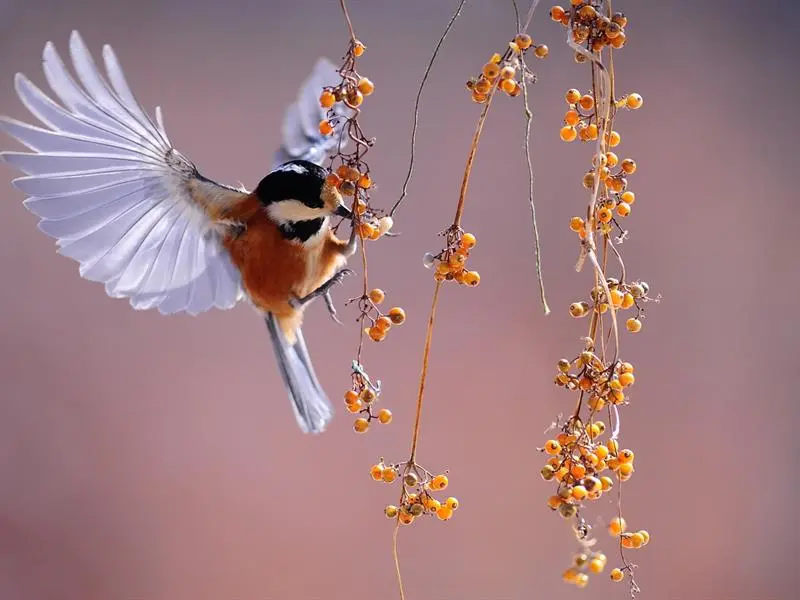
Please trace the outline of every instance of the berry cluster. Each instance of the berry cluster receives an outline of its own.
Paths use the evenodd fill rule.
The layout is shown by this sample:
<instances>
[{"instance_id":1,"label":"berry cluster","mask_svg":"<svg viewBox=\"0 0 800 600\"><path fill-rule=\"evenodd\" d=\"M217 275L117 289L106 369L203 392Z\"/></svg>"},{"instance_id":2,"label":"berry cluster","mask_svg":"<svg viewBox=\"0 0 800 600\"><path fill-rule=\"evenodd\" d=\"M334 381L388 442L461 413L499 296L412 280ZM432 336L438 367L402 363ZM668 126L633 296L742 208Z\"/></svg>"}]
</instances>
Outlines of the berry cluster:
<instances>
[{"instance_id":1,"label":"berry cluster","mask_svg":"<svg viewBox=\"0 0 800 600\"><path fill-rule=\"evenodd\" d=\"M583 44L594 53L599 53L606 47L621 49L626 43L625 25L629 22L622 12L616 12L609 16L603 14L603 1L571 0L571 9L565 9L560 6L551 7L550 15L553 21L559 22L566 28L570 28L572 40L578 44ZM577 53L575 57L576 62L582 63L587 60L585 55Z\"/></svg>"},{"instance_id":2,"label":"berry cluster","mask_svg":"<svg viewBox=\"0 0 800 600\"><path fill-rule=\"evenodd\" d=\"M538 58L544 58L548 55L549 49L545 44L534 44L532 38L526 34L518 34L509 44L508 48L504 54L495 53L483 67L480 76L471 78L465 85L471 93L472 101L481 104L487 103L494 86L511 97L519 96L522 91L522 85L520 77L531 77L524 64L523 57L529 49L533 49L534 55Z\"/></svg>"},{"instance_id":3,"label":"berry cluster","mask_svg":"<svg viewBox=\"0 0 800 600\"><path fill-rule=\"evenodd\" d=\"M367 293L367 302L362 308L362 313L367 315L372 324L371 326L364 328L364 332L375 342L383 341L393 325L402 325L405 321L406 317L404 309L400 307L393 307L384 315L377 306L385 300L385 294L383 290L376 288Z\"/></svg>"},{"instance_id":4,"label":"berry cluster","mask_svg":"<svg viewBox=\"0 0 800 600\"><path fill-rule=\"evenodd\" d=\"M344 393L344 400L348 412L359 415L352 426L356 433L365 433L373 420L377 420L382 424L389 424L393 416L390 410L385 408L375 411L375 405L379 401L381 392L381 381L372 382L366 372L357 361L353 361L352 387Z\"/></svg>"},{"instance_id":5,"label":"berry cluster","mask_svg":"<svg viewBox=\"0 0 800 600\"><path fill-rule=\"evenodd\" d=\"M608 311L610 306L617 310L636 309L636 315L626 320L626 329L633 334L641 330L644 311L643 304L647 302L657 300L648 296L649 286L645 281L638 281L630 283L620 282L617 278L607 277L606 282L609 293L607 299L604 285L596 285L590 292L591 303L585 301L575 302L570 305L569 312L574 318L581 318L593 313L604 314ZM584 226L583 220L578 217L573 217L571 224L573 231L581 231Z\"/></svg>"},{"instance_id":6,"label":"berry cluster","mask_svg":"<svg viewBox=\"0 0 800 600\"><path fill-rule=\"evenodd\" d=\"M338 188L344 197L355 197L355 210L359 220L358 226L360 237L365 240L376 240L390 231L393 225L393 219L389 216L378 217L376 212L369 207L366 195L374 185L368 171L363 173L357 168L342 163L336 170L327 176L327 182L331 185ZM360 192L363 198L357 197Z\"/></svg>"},{"instance_id":7,"label":"berry cluster","mask_svg":"<svg viewBox=\"0 0 800 600\"><path fill-rule=\"evenodd\" d=\"M402 524L407 525L412 523L416 518L426 514L435 516L441 520L449 520L460 504L455 497L448 497L443 502L434 497L433 492L442 492L448 487L448 478L446 474L433 475L421 467L411 462L402 464L387 464L381 459L378 464L372 466L370 473L373 480L391 483L398 479L402 480L402 489L400 505L388 505L384 511L387 518L396 519Z\"/></svg>"},{"instance_id":8,"label":"berry cluster","mask_svg":"<svg viewBox=\"0 0 800 600\"><path fill-rule=\"evenodd\" d=\"M635 92L615 99L612 53L625 45L628 20L621 12L612 12L609 0L571 0L569 9L553 6L550 16L569 30L569 45L575 52L575 62L592 64L591 90L568 89L564 97L568 106L560 131L560 138L567 143L577 140L595 143L590 170L583 175L582 182L590 197L585 215L572 217L569 225L579 238L581 253L578 270L588 257L594 269L594 281L587 300L571 303L568 312L575 318L590 317L583 349L577 357L559 359L554 383L577 395L576 407L556 438L547 441L543 449L550 457L540 473L545 480L557 482L556 492L548 500L549 507L574 522L573 528L582 550L563 575L564 580L582 587L588 584L590 575L603 572L607 561L605 554L592 549L597 540L589 539L591 527L581 514L587 504L630 478L634 472L634 452L619 447L619 410L629 402L626 393L635 381L633 364L619 360L618 311L636 311L626 321L626 329L634 334L642 329L643 304L651 300L647 282L629 280L618 246L627 236L618 219L628 217L636 197L628 188L628 178L636 172L638 164L631 158L620 159L613 150L621 143L621 136L614 128L615 117L620 109L638 110L643 104L642 96ZM609 523L609 532L619 539L622 568L611 569L610 578L620 582L635 567L626 561L623 549L642 547L649 542L649 534L643 530L631 533L626 532L624 518L619 514ZM610 260L619 268L619 277L609 276ZM631 593L639 590L631 576ZM620 232L617 238L612 237L615 228ZM606 54L609 58L607 66L602 59Z\"/></svg>"},{"instance_id":9,"label":"berry cluster","mask_svg":"<svg viewBox=\"0 0 800 600\"><path fill-rule=\"evenodd\" d=\"M565 358L560 359L557 364L558 373L554 380L555 384L570 391L579 391L587 397L587 406L591 412L590 417L599 412L608 404L617 406L626 402L624 390L634 384L635 380L632 363L618 361L608 366L591 350L585 350L576 358L572 361ZM597 437L594 433L598 427L602 430L597 435L604 433L605 425L599 421L596 429L593 424L590 429L587 425L587 434L592 440Z\"/></svg>"},{"instance_id":10,"label":"berry cluster","mask_svg":"<svg viewBox=\"0 0 800 600\"><path fill-rule=\"evenodd\" d=\"M436 254L429 252L424 255L423 260L424 266L429 269L435 267L434 274L434 279L439 282L446 281L452 281L473 287L480 284L480 274L476 271L466 270L466 263L472 249L477 243L476 237L470 233L462 233L460 228L451 230L446 233L448 247Z\"/></svg>"}]
</instances>

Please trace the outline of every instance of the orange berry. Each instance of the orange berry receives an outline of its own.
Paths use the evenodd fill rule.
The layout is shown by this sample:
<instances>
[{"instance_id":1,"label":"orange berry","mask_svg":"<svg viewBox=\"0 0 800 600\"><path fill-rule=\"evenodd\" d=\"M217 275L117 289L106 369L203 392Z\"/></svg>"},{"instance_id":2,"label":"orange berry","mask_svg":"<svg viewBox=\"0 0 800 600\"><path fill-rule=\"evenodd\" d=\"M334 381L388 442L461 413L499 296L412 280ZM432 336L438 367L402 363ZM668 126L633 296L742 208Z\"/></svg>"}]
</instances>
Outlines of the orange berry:
<instances>
[{"instance_id":1,"label":"orange berry","mask_svg":"<svg viewBox=\"0 0 800 600\"><path fill-rule=\"evenodd\" d=\"M577 485L572 488L571 494L573 498L577 500L581 500L585 498L587 494L587 491L585 487L581 485Z\"/></svg>"},{"instance_id":2,"label":"orange berry","mask_svg":"<svg viewBox=\"0 0 800 600\"><path fill-rule=\"evenodd\" d=\"M628 387L634 383L635 379L634 375L631 373L621 373L619 376L619 381L624 387Z\"/></svg>"},{"instance_id":3,"label":"orange berry","mask_svg":"<svg viewBox=\"0 0 800 600\"><path fill-rule=\"evenodd\" d=\"M438 491L441 491L447 488L448 482L448 477L442 474L436 476L432 479L430 483L431 489Z\"/></svg>"},{"instance_id":4,"label":"orange berry","mask_svg":"<svg viewBox=\"0 0 800 600\"><path fill-rule=\"evenodd\" d=\"M619 452L618 457L621 463L631 463L634 459L634 452L629 449L625 449Z\"/></svg>"},{"instance_id":5,"label":"orange berry","mask_svg":"<svg viewBox=\"0 0 800 600\"><path fill-rule=\"evenodd\" d=\"M368 334L371 339L376 342L379 342L384 340L386 336L386 331L381 329L377 326L373 326L368 329Z\"/></svg>"},{"instance_id":6,"label":"orange berry","mask_svg":"<svg viewBox=\"0 0 800 600\"><path fill-rule=\"evenodd\" d=\"M490 91L492 85L490 81L484 78L481 78L476 82L474 91L480 94L485 95Z\"/></svg>"},{"instance_id":7,"label":"orange berry","mask_svg":"<svg viewBox=\"0 0 800 600\"><path fill-rule=\"evenodd\" d=\"M392 323L396 325L401 325L405 321L406 317L405 311L399 307L393 307L387 314Z\"/></svg>"},{"instance_id":8,"label":"orange berry","mask_svg":"<svg viewBox=\"0 0 800 600\"><path fill-rule=\"evenodd\" d=\"M393 482L397 477L397 471L393 467L389 467L384 469L382 476L384 482L389 483Z\"/></svg>"},{"instance_id":9,"label":"orange berry","mask_svg":"<svg viewBox=\"0 0 800 600\"><path fill-rule=\"evenodd\" d=\"M447 506L441 506L436 513L437 517L441 520L449 520L453 515L453 509Z\"/></svg>"},{"instance_id":10,"label":"orange berry","mask_svg":"<svg viewBox=\"0 0 800 600\"><path fill-rule=\"evenodd\" d=\"M575 232L582 230L585 226L584 220L580 217L575 216L571 218L570 223L570 229Z\"/></svg>"},{"instance_id":11,"label":"orange berry","mask_svg":"<svg viewBox=\"0 0 800 600\"><path fill-rule=\"evenodd\" d=\"M553 510L559 509L558 508L563 501L559 496L554 495L549 497L547 503L549 507Z\"/></svg>"},{"instance_id":12,"label":"orange berry","mask_svg":"<svg viewBox=\"0 0 800 600\"><path fill-rule=\"evenodd\" d=\"M589 568L593 573L597 574L601 573L604 569L606 563L601 559L597 558L593 558L589 563Z\"/></svg>"},{"instance_id":13,"label":"orange berry","mask_svg":"<svg viewBox=\"0 0 800 600\"><path fill-rule=\"evenodd\" d=\"M581 97L579 101L580 106L585 110L591 110L594 106L595 102L593 96L586 94Z\"/></svg>"},{"instance_id":14,"label":"orange berry","mask_svg":"<svg viewBox=\"0 0 800 600\"><path fill-rule=\"evenodd\" d=\"M563 126L560 131L560 137L563 141L568 142L574 141L577 136L577 132L575 128L571 126Z\"/></svg>"},{"instance_id":15,"label":"orange berry","mask_svg":"<svg viewBox=\"0 0 800 600\"><path fill-rule=\"evenodd\" d=\"M415 517L409 513L401 510L398 517L400 523L406 525L411 524L414 520Z\"/></svg>"},{"instance_id":16,"label":"orange berry","mask_svg":"<svg viewBox=\"0 0 800 600\"><path fill-rule=\"evenodd\" d=\"M633 548L639 548L643 545L644 541L644 537L639 532L635 532L629 536L630 541Z\"/></svg>"},{"instance_id":17,"label":"orange berry","mask_svg":"<svg viewBox=\"0 0 800 600\"><path fill-rule=\"evenodd\" d=\"M357 85L359 91L365 96L371 95L374 91L374 85L367 77L362 77L359 81Z\"/></svg>"},{"instance_id":18,"label":"orange berry","mask_svg":"<svg viewBox=\"0 0 800 600\"><path fill-rule=\"evenodd\" d=\"M609 451L607 447L602 445L600 445L596 448L595 448L594 452L598 457L600 460L604 460L608 455Z\"/></svg>"},{"instance_id":19,"label":"orange berry","mask_svg":"<svg viewBox=\"0 0 800 600\"><path fill-rule=\"evenodd\" d=\"M549 49L547 45L541 44L536 47L534 51L535 56L542 59L546 57L549 53Z\"/></svg>"},{"instance_id":20,"label":"orange berry","mask_svg":"<svg viewBox=\"0 0 800 600\"><path fill-rule=\"evenodd\" d=\"M619 476L622 481L627 480L631 476L634 471L634 467L632 463L628 462L629 463L621 463L617 471Z\"/></svg>"},{"instance_id":21,"label":"orange berry","mask_svg":"<svg viewBox=\"0 0 800 600\"><path fill-rule=\"evenodd\" d=\"M630 191L626 191L620 195L620 200L623 202L627 203L628 205L632 205L635 201L635 195L634 193Z\"/></svg>"},{"instance_id":22,"label":"orange berry","mask_svg":"<svg viewBox=\"0 0 800 600\"><path fill-rule=\"evenodd\" d=\"M463 248L472 249L476 244L476 238L473 234L469 233L464 233L461 239L460 244Z\"/></svg>"},{"instance_id":23,"label":"orange berry","mask_svg":"<svg viewBox=\"0 0 800 600\"><path fill-rule=\"evenodd\" d=\"M480 284L480 274L476 271L469 271L463 274L463 283L474 287Z\"/></svg>"},{"instance_id":24,"label":"orange berry","mask_svg":"<svg viewBox=\"0 0 800 600\"><path fill-rule=\"evenodd\" d=\"M579 16L587 20L594 19L597 15L597 11L593 7L589 5L584 5L586 6L581 7L579 11Z\"/></svg>"},{"instance_id":25,"label":"orange berry","mask_svg":"<svg viewBox=\"0 0 800 600\"><path fill-rule=\"evenodd\" d=\"M634 160L629 158L625 158L622 162L620 166L623 172L627 174L633 174L636 170L637 166Z\"/></svg>"},{"instance_id":26,"label":"orange berry","mask_svg":"<svg viewBox=\"0 0 800 600\"><path fill-rule=\"evenodd\" d=\"M578 124L580 120L580 116L578 112L570 108L565 115L564 120L567 125L574 126Z\"/></svg>"},{"instance_id":27,"label":"orange berry","mask_svg":"<svg viewBox=\"0 0 800 600\"><path fill-rule=\"evenodd\" d=\"M450 508L454 511L457 510L460 504L456 497L448 497L445 502L445 505Z\"/></svg>"},{"instance_id":28,"label":"orange berry","mask_svg":"<svg viewBox=\"0 0 800 600\"><path fill-rule=\"evenodd\" d=\"M376 318L375 327L386 333L392 326L392 322L390 318L386 316L382 316L377 319Z\"/></svg>"},{"instance_id":29,"label":"orange berry","mask_svg":"<svg viewBox=\"0 0 800 600\"><path fill-rule=\"evenodd\" d=\"M375 288L369 292L368 296L371 301L375 304L380 304L385 298L385 293L380 288Z\"/></svg>"},{"instance_id":30,"label":"orange berry","mask_svg":"<svg viewBox=\"0 0 800 600\"><path fill-rule=\"evenodd\" d=\"M586 469L583 464L579 463L574 463L570 468L570 474L576 479L582 479L586 473Z\"/></svg>"},{"instance_id":31,"label":"orange berry","mask_svg":"<svg viewBox=\"0 0 800 600\"><path fill-rule=\"evenodd\" d=\"M558 455L561 451L561 445L558 441L554 440L548 440L546 443L544 448L547 453L551 455Z\"/></svg>"},{"instance_id":32,"label":"orange berry","mask_svg":"<svg viewBox=\"0 0 800 600\"><path fill-rule=\"evenodd\" d=\"M624 574L622 570L618 568L614 568L610 573L610 577L612 581L617 582L622 581L624 577Z\"/></svg>"},{"instance_id":33,"label":"orange berry","mask_svg":"<svg viewBox=\"0 0 800 600\"><path fill-rule=\"evenodd\" d=\"M608 491L613 485L613 481L610 477L604 476L603 475L600 479L603 492L604 491Z\"/></svg>"},{"instance_id":34,"label":"orange berry","mask_svg":"<svg viewBox=\"0 0 800 600\"><path fill-rule=\"evenodd\" d=\"M397 507L393 505L389 505L385 508L384 512L387 518L393 518L397 517L398 513L399 512Z\"/></svg>"},{"instance_id":35,"label":"orange berry","mask_svg":"<svg viewBox=\"0 0 800 600\"><path fill-rule=\"evenodd\" d=\"M608 142L610 147L616 147L620 142L621 141L621 137L619 133L615 131L611 131L611 132L608 138Z\"/></svg>"},{"instance_id":36,"label":"orange berry","mask_svg":"<svg viewBox=\"0 0 800 600\"><path fill-rule=\"evenodd\" d=\"M508 94L514 93L516 89L518 84L512 79L503 79L500 84L501 89Z\"/></svg>"},{"instance_id":37,"label":"orange berry","mask_svg":"<svg viewBox=\"0 0 800 600\"><path fill-rule=\"evenodd\" d=\"M377 397L377 395L373 389L367 387L360 392L359 397L364 404L369 404L373 402Z\"/></svg>"},{"instance_id":38,"label":"orange berry","mask_svg":"<svg viewBox=\"0 0 800 600\"><path fill-rule=\"evenodd\" d=\"M619 160L617 155L613 152L608 152L606 153L607 165L610 169L611 168L615 167L618 163Z\"/></svg>"},{"instance_id":39,"label":"orange berry","mask_svg":"<svg viewBox=\"0 0 800 600\"><path fill-rule=\"evenodd\" d=\"M518 34L514 39L514 43L522 50L529 48L533 42L530 35L526 34Z\"/></svg>"},{"instance_id":40,"label":"orange berry","mask_svg":"<svg viewBox=\"0 0 800 600\"><path fill-rule=\"evenodd\" d=\"M582 4L584 0L571 0L571 4L574 6L578 6Z\"/></svg>"},{"instance_id":41,"label":"orange berry","mask_svg":"<svg viewBox=\"0 0 800 600\"><path fill-rule=\"evenodd\" d=\"M606 446L608 449L612 454L616 454L618 451L618 443L615 439L610 439L606 442Z\"/></svg>"},{"instance_id":42,"label":"orange berry","mask_svg":"<svg viewBox=\"0 0 800 600\"><path fill-rule=\"evenodd\" d=\"M613 537L617 537L621 535L626 529L626 523L624 518L616 516L612 518L609 524L608 528L609 532Z\"/></svg>"},{"instance_id":43,"label":"orange berry","mask_svg":"<svg viewBox=\"0 0 800 600\"><path fill-rule=\"evenodd\" d=\"M384 467L378 464L371 466L370 474L373 479L377 481L382 481Z\"/></svg>"},{"instance_id":44,"label":"orange berry","mask_svg":"<svg viewBox=\"0 0 800 600\"><path fill-rule=\"evenodd\" d=\"M617 289L611 289L610 292L610 297L612 305L616 308L621 305L625 294Z\"/></svg>"},{"instance_id":45,"label":"orange berry","mask_svg":"<svg viewBox=\"0 0 800 600\"><path fill-rule=\"evenodd\" d=\"M346 97L346 101L350 106L354 107L358 107L363 103L364 95L357 89L352 89L347 92Z\"/></svg>"},{"instance_id":46,"label":"orange berry","mask_svg":"<svg viewBox=\"0 0 800 600\"><path fill-rule=\"evenodd\" d=\"M319 102L322 107L327 109L331 107L335 104L336 100L335 95L330 91L326 90L320 95Z\"/></svg>"},{"instance_id":47,"label":"orange berry","mask_svg":"<svg viewBox=\"0 0 800 600\"><path fill-rule=\"evenodd\" d=\"M620 373L633 373L634 371L634 366L630 363L628 362L624 362L620 364Z\"/></svg>"},{"instance_id":48,"label":"orange berry","mask_svg":"<svg viewBox=\"0 0 800 600\"><path fill-rule=\"evenodd\" d=\"M648 544L650 540L650 534L645 530L639 530L638 533L640 535L644 538L643 539L642 545L644 546Z\"/></svg>"},{"instance_id":49,"label":"orange berry","mask_svg":"<svg viewBox=\"0 0 800 600\"><path fill-rule=\"evenodd\" d=\"M363 433L367 431L369 427L369 421L365 418L361 417L356 419L353 425L353 429L358 433Z\"/></svg>"},{"instance_id":50,"label":"orange berry","mask_svg":"<svg viewBox=\"0 0 800 600\"><path fill-rule=\"evenodd\" d=\"M569 311L572 316L577 318L585 315L586 311L582 303L578 302L570 304Z\"/></svg>"},{"instance_id":51,"label":"orange berry","mask_svg":"<svg viewBox=\"0 0 800 600\"><path fill-rule=\"evenodd\" d=\"M592 123L585 129L586 133L585 134L588 140L591 141L598 139L598 128L596 124Z\"/></svg>"},{"instance_id":52,"label":"orange berry","mask_svg":"<svg viewBox=\"0 0 800 600\"><path fill-rule=\"evenodd\" d=\"M640 319L634 318L629 318L626 322L626 327L629 332L634 333L639 332L642 327L642 323Z\"/></svg>"},{"instance_id":53,"label":"orange berry","mask_svg":"<svg viewBox=\"0 0 800 600\"><path fill-rule=\"evenodd\" d=\"M560 6L555 5L550 10L550 16L553 21L558 22L564 17L566 13L564 9Z\"/></svg>"},{"instance_id":54,"label":"orange berry","mask_svg":"<svg viewBox=\"0 0 800 600\"><path fill-rule=\"evenodd\" d=\"M482 70L483 75L489 80L491 81L498 77L500 73L500 69L496 63L490 62L485 64Z\"/></svg>"},{"instance_id":55,"label":"orange berry","mask_svg":"<svg viewBox=\"0 0 800 600\"><path fill-rule=\"evenodd\" d=\"M597 217L600 222L604 223L608 223L613 219L613 214L611 210L606 207L601 207L597 212Z\"/></svg>"},{"instance_id":56,"label":"orange berry","mask_svg":"<svg viewBox=\"0 0 800 600\"><path fill-rule=\"evenodd\" d=\"M581 97L581 94L579 90L573 88L567 91L565 95L565 99L568 104L572 105L577 104Z\"/></svg>"},{"instance_id":57,"label":"orange berry","mask_svg":"<svg viewBox=\"0 0 800 600\"><path fill-rule=\"evenodd\" d=\"M630 215L631 209L630 204L623 201L617 207L617 211L618 215L622 217L626 217Z\"/></svg>"},{"instance_id":58,"label":"orange berry","mask_svg":"<svg viewBox=\"0 0 800 600\"><path fill-rule=\"evenodd\" d=\"M353 390L349 390L344 394L345 403L349 405L358 402L359 398L358 393Z\"/></svg>"},{"instance_id":59,"label":"orange berry","mask_svg":"<svg viewBox=\"0 0 800 600\"><path fill-rule=\"evenodd\" d=\"M360 412L364 408L364 404L359 400L355 401L357 402L349 403L345 406L349 412L354 414Z\"/></svg>"},{"instance_id":60,"label":"orange berry","mask_svg":"<svg viewBox=\"0 0 800 600\"><path fill-rule=\"evenodd\" d=\"M625 44L626 40L626 35L624 31L620 31L616 37L610 39L611 46L616 49L622 48Z\"/></svg>"},{"instance_id":61,"label":"orange berry","mask_svg":"<svg viewBox=\"0 0 800 600\"><path fill-rule=\"evenodd\" d=\"M641 107L643 103L643 99L641 95L637 93L634 93L627 96L626 101L626 106L631 109L635 110Z\"/></svg>"},{"instance_id":62,"label":"orange berry","mask_svg":"<svg viewBox=\"0 0 800 600\"><path fill-rule=\"evenodd\" d=\"M390 410L384 408L379 411L378 415L378 419L381 424L389 424L391 421L393 416Z\"/></svg>"},{"instance_id":63,"label":"orange berry","mask_svg":"<svg viewBox=\"0 0 800 600\"><path fill-rule=\"evenodd\" d=\"M359 179L357 183L358 187L365 189L369 189L372 185L372 181L369 175L363 174Z\"/></svg>"},{"instance_id":64,"label":"orange berry","mask_svg":"<svg viewBox=\"0 0 800 600\"><path fill-rule=\"evenodd\" d=\"M364 52L366 48L366 46L362 43L357 40L353 42L353 54L357 57L361 56Z\"/></svg>"},{"instance_id":65,"label":"orange berry","mask_svg":"<svg viewBox=\"0 0 800 600\"><path fill-rule=\"evenodd\" d=\"M501 69L500 74L501 79L505 80L514 78L516 72L514 68L510 66L506 66Z\"/></svg>"}]
</instances>

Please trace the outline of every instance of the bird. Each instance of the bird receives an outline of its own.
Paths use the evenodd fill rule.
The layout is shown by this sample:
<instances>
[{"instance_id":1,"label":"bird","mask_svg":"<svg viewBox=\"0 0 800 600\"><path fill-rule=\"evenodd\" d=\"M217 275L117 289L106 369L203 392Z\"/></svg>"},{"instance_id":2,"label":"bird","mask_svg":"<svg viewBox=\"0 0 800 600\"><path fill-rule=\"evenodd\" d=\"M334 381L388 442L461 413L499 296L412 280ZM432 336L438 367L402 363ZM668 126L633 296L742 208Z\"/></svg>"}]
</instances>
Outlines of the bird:
<instances>
[{"instance_id":1,"label":"bird","mask_svg":"<svg viewBox=\"0 0 800 600\"><path fill-rule=\"evenodd\" d=\"M0 116L0 128L31 151L0 151L0 160L25 174L11 183L26 195L24 206L39 218L38 229L55 239L59 253L78 262L80 277L104 284L108 297L126 298L135 310L157 309L162 314L186 313L195 316L215 308L224 310L248 302L266 323L278 367L301 431L314 434L325 431L334 410L314 371L302 331L303 313L312 300L323 297L333 318L337 320L330 289L352 271L344 267L358 246L355 226L347 240L338 239L331 226L335 218L352 221L353 215L335 186L328 183L323 163L343 141L335 136L322 136L316 127L325 114L318 101L320 91L341 81L336 66L320 57L285 114L282 125L282 142L272 158L270 170L251 191L209 179L169 141L160 106L152 119L135 98L114 50L107 43L101 51L107 77L103 77L79 32L71 32L69 50L77 81L72 77L52 42L47 42L43 52L44 76L59 104L19 72L13 81L20 101L42 126Z\"/></svg>"}]
</instances>

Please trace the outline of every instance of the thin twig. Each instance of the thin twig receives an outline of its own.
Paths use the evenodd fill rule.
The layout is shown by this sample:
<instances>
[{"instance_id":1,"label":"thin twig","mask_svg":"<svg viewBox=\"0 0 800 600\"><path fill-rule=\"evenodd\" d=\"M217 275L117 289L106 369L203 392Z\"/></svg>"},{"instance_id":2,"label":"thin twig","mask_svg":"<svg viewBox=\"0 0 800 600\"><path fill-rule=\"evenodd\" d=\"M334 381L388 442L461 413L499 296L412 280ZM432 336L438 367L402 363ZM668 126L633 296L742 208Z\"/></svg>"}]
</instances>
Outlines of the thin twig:
<instances>
[{"instance_id":1,"label":"thin twig","mask_svg":"<svg viewBox=\"0 0 800 600\"><path fill-rule=\"evenodd\" d=\"M460 15L466 0L460 0L457 8L437 44L425 71L418 90L414 107L414 116L411 139L410 158L408 171L402 187L401 195L389 212L389 216L394 216L396 210L407 195L408 186L412 175L414 165L415 155L416 136L418 127L419 109L421 95L428 78L434 62L439 52L442 45L455 21Z\"/></svg>"},{"instance_id":2,"label":"thin twig","mask_svg":"<svg viewBox=\"0 0 800 600\"><path fill-rule=\"evenodd\" d=\"M542 271L541 260L540 238L539 237L534 198L534 179L530 147L530 134L532 123L533 115L529 107L528 98L528 90L525 76L523 74L522 83L524 106L524 112L526 120L525 135L525 152L527 164L529 180L529 204L531 212L534 238L536 271L540 294L540 299L544 310L544 314L547 315L551 312L547 303L545 293ZM528 71L523 58L522 62L523 70Z\"/></svg>"},{"instance_id":3,"label":"thin twig","mask_svg":"<svg viewBox=\"0 0 800 600\"><path fill-rule=\"evenodd\" d=\"M356 41L356 37L354 31L354 30L346 5L345 0L340 0L340 5L344 14L344 15L349 31L352 43Z\"/></svg>"},{"instance_id":4,"label":"thin twig","mask_svg":"<svg viewBox=\"0 0 800 600\"><path fill-rule=\"evenodd\" d=\"M453 224L453 229L459 229L462 216L470 177L481 134L493 99L497 88L496 86L492 86L480 116L472 142L463 179Z\"/></svg>"},{"instance_id":5,"label":"thin twig","mask_svg":"<svg viewBox=\"0 0 800 600\"><path fill-rule=\"evenodd\" d=\"M397 520L393 534L393 556L399 588L400 600L405 600L404 590L399 562L398 548L397 541L400 524L399 520Z\"/></svg>"},{"instance_id":6,"label":"thin twig","mask_svg":"<svg viewBox=\"0 0 800 600\"><path fill-rule=\"evenodd\" d=\"M428 369L429 358L436 311L442 281L436 281L433 299L427 327L425 343L423 353L423 361L418 391L417 403L409 463L414 463L417 447L420 425L421 412Z\"/></svg>"},{"instance_id":7,"label":"thin twig","mask_svg":"<svg viewBox=\"0 0 800 600\"><path fill-rule=\"evenodd\" d=\"M519 33L525 33L528 29L534 14L536 8L540 0L533 0L526 19L524 26Z\"/></svg>"}]
</instances>

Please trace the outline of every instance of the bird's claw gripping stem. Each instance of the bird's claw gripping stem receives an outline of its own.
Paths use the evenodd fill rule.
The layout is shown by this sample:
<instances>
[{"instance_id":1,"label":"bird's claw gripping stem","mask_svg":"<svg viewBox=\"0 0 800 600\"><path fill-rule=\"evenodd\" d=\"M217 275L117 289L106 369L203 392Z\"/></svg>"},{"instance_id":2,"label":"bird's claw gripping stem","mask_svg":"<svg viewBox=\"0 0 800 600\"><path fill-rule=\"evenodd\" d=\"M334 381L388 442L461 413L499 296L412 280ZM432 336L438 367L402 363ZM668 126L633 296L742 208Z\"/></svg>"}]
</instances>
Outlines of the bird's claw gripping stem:
<instances>
[{"instance_id":1,"label":"bird's claw gripping stem","mask_svg":"<svg viewBox=\"0 0 800 600\"><path fill-rule=\"evenodd\" d=\"M288 303L294 308L298 310L317 297L323 297L330 314L335 322L342 324L337 315L330 293L330 289L336 284L341 282L345 276L353 274L353 271L347 268L343 268L336 273L329 279L315 290L311 292L302 298L291 298Z\"/></svg>"}]
</instances>

